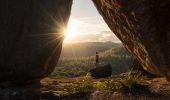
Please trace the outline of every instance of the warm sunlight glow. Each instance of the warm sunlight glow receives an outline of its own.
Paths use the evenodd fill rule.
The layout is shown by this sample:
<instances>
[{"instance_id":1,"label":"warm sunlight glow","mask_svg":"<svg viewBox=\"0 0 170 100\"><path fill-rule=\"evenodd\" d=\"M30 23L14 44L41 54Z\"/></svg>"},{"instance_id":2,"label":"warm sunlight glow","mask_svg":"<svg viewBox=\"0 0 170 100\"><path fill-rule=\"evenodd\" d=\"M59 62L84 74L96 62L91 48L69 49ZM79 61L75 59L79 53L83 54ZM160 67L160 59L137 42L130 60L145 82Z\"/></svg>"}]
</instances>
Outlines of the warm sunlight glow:
<instances>
[{"instance_id":1,"label":"warm sunlight glow","mask_svg":"<svg viewBox=\"0 0 170 100\"><path fill-rule=\"evenodd\" d=\"M109 28L108 26L100 15L97 11L96 8L91 0L74 0L74 2L72 8L71 14L67 28L66 30L65 28L65 34L64 45L68 43L88 42L105 42L110 41L120 43L120 41L113 33Z\"/></svg>"},{"instance_id":2,"label":"warm sunlight glow","mask_svg":"<svg viewBox=\"0 0 170 100\"><path fill-rule=\"evenodd\" d=\"M76 27L75 29L76 25L76 20L70 20L68 24L67 29L65 31L65 37L64 42L68 42L68 43L73 41L73 40L75 37L77 32L76 31Z\"/></svg>"}]
</instances>

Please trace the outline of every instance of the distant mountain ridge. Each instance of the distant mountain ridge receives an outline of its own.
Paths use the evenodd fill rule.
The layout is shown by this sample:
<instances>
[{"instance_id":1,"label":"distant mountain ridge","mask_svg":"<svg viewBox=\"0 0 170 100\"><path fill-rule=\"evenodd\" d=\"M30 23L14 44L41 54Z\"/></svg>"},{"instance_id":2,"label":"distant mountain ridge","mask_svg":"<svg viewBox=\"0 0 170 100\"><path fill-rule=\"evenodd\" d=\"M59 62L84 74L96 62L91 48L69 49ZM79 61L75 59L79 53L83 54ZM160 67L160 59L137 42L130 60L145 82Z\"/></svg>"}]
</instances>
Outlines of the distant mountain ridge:
<instances>
[{"instance_id":1,"label":"distant mountain ridge","mask_svg":"<svg viewBox=\"0 0 170 100\"><path fill-rule=\"evenodd\" d=\"M118 51L117 52L118 48L120 52L120 49L122 52L122 49L124 53L128 53L124 48L122 44L121 43L107 42L83 42L81 43L76 43L66 44L64 45L62 50L61 57L83 57L94 56L95 54L95 52L104 52L110 49L114 49L115 51L115 48L117 53Z\"/></svg>"}]
</instances>

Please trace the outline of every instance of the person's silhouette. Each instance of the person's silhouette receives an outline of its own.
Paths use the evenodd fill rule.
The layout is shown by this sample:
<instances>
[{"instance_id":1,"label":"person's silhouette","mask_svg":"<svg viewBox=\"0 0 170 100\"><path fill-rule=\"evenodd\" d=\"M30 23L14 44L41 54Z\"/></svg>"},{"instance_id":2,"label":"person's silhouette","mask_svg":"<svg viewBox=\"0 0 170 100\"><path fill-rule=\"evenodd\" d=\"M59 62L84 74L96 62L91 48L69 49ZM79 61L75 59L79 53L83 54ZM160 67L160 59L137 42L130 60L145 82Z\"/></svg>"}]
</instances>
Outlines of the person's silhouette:
<instances>
[{"instance_id":1,"label":"person's silhouette","mask_svg":"<svg viewBox=\"0 0 170 100\"><path fill-rule=\"evenodd\" d=\"M99 63L99 54L100 53L96 52L96 67L98 67Z\"/></svg>"}]
</instances>

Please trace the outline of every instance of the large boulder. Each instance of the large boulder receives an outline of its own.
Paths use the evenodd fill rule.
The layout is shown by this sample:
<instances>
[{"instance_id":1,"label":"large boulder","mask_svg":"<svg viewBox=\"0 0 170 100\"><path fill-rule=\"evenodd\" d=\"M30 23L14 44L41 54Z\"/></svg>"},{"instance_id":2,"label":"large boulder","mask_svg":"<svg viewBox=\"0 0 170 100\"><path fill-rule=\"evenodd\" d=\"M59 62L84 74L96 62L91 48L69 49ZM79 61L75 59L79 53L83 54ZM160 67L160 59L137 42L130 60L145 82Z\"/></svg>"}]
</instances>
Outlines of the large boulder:
<instances>
[{"instance_id":1,"label":"large boulder","mask_svg":"<svg viewBox=\"0 0 170 100\"><path fill-rule=\"evenodd\" d=\"M137 61L142 65L144 69L154 74L162 74L167 77L170 78L170 62L169 64L170 58L170 12L169 14L170 8L170 0L92 0L97 8L99 12L103 17L103 18L110 28L123 43L124 45L130 52Z\"/></svg>"},{"instance_id":2,"label":"large boulder","mask_svg":"<svg viewBox=\"0 0 170 100\"><path fill-rule=\"evenodd\" d=\"M7 84L5 85L12 84L25 83L29 82L36 81L50 74L53 70L57 62L60 55L64 33L63 33L68 21L70 15L72 0L1 0L0 3L0 84Z\"/></svg>"},{"instance_id":3,"label":"large boulder","mask_svg":"<svg viewBox=\"0 0 170 100\"><path fill-rule=\"evenodd\" d=\"M101 78L110 77L112 74L112 68L110 64L106 64L108 65L101 66L101 65L97 67L90 70L90 73L93 78Z\"/></svg>"},{"instance_id":4,"label":"large boulder","mask_svg":"<svg viewBox=\"0 0 170 100\"><path fill-rule=\"evenodd\" d=\"M133 65L132 65L130 70L135 73L137 73L142 76L147 76L149 78L154 78L163 77L159 74L153 74L147 71L148 70L143 70L145 69L141 66L140 62L139 64L137 60L134 60Z\"/></svg>"}]
</instances>

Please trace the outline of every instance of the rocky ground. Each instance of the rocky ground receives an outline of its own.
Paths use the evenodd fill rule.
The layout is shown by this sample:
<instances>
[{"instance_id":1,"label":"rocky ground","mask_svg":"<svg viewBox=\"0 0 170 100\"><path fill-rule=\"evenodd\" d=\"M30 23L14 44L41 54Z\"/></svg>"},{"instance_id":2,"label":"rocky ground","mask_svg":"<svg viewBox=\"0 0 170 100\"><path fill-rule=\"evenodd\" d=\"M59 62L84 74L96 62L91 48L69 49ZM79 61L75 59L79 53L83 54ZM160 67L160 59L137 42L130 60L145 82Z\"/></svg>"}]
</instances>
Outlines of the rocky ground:
<instances>
[{"instance_id":1,"label":"rocky ground","mask_svg":"<svg viewBox=\"0 0 170 100\"><path fill-rule=\"evenodd\" d=\"M16 88L11 88L5 89L7 88L1 88L0 91L0 100L170 100L170 82L166 81L166 79L164 78L156 78L152 79L146 78L142 80L140 84L142 84L142 85L132 90L113 90L106 88L108 87L103 87L102 83L103 83L116 77L118 76L114 76L110 78L96 79L80 77L74 78L62 78L58 79L54 78L46 78L42 80L41 81L41 85L37 88L28 86L24 87ZM97 83L97 88L94 90L89 86L93 83Z\"/></svg>"},{"instance_id":2,"label":"rocky ground","mask_svg":"<svg viewBox=\"0 0 170 100\"><path fill-rule=\"evenodd\" d=\"M65 99L72 100L70 99L75 100L137 100L135 99L142 100L170 100L170 82L169 82L165 80L167 79L163 78L145 79L140 83L144 85L136 89L136 90L131 91L121 90L115 91L104 89L93 91L85 93L80 93L68 95L67 93L62 93L61 91L55 90L58 87L62 87L67 84L74 84L74 83L77 79L78 78L66 79L53 79L47 78L43 80L42 81L42 86L41 90L43 93L43 98L48 99L62 99L67 100ZM108 79L91 79L91 82L100 81L102 82Z\"/></svg>"}]
</instances>

